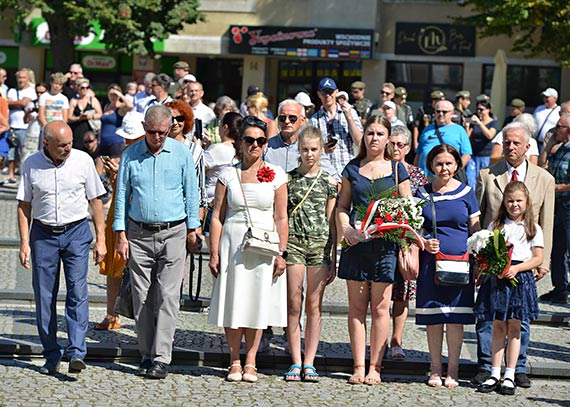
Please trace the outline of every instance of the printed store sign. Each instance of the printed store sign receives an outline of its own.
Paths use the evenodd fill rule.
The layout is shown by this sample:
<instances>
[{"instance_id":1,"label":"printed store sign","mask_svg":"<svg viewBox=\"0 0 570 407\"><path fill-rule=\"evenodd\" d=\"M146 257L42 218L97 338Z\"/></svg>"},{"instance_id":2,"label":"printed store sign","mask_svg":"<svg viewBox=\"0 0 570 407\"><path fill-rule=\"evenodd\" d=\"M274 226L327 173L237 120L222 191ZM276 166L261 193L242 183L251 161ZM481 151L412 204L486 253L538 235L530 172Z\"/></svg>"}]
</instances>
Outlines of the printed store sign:
<instances>
[{"instance_id":1,"label":"printed store sign","mask_svg":"<svg viewBox=\"0 0 570 407\"><path fill-rule=\"evenodd\" d=\"M230 41L229 52L233 54L241 54L271 56L317 58L372 59L373 35L373 30L331 29L321 28L257 26L243 26L231 25L229 31Z\"/></svg>"},{"instance_id":2,"label":"printed store sign","mask_svg":"<svg viewBox=\"0 0 570 407\"><path fill-rule=\"evenodd\" d=\"M475 28L470 26L463 26L447 24L401 23L396 23L396 37L395 54L420 55L453 56L475 56L475 43L476 35Z\"/></svg>"}]
</instances>

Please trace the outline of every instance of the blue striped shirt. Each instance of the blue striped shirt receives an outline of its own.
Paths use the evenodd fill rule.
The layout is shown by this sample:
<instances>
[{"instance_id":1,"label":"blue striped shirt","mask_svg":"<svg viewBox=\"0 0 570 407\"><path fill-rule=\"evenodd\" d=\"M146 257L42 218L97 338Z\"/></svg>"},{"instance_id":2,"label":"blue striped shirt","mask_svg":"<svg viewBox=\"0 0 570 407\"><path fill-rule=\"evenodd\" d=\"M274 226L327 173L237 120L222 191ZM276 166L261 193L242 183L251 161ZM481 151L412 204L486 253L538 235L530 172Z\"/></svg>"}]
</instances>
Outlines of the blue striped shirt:
<instances>
[{"instance_id":1,"label":"blue striped shirt","mask_svg":"<svg viewBox=\"0 0 570 407\"><path fill-rule=\"evenodd\" d=\"M125 231L128 217L138 222L151 223L169 222L187 218L187 229L195 229L200 226L199 215L199 198L196 175L192 155L184 145L170 138L166 138L165 143L161 151L155 156L150 152L144 139L132 145L123 152L119 168L115 204L115 217L112 228L116 231Z\"/></svg>"}]
</instances>

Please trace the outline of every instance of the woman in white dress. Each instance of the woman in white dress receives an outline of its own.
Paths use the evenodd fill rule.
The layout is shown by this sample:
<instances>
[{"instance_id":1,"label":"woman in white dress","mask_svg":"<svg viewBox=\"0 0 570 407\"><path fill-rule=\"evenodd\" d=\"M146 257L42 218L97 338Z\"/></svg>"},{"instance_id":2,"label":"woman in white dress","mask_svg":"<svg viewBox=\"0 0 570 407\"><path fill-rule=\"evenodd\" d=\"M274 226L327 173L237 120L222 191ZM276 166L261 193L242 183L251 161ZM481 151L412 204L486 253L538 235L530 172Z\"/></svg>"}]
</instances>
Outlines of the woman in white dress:
<instances>
[{"instance_id":1,"label":"woman in white dress","mask_svg":"<svg viewBox=\"0 0 570 407\"><path fill-rule=\"evenodd\" d=\"M215 279L211 299L209 323L224 327L230 354L230 365L226 380L257 382L256 356L263 330L269 326L287 326L287 298L285 272L287 255L286 251L288 234L286 174L280 167L265 163L262 159L263 146L267 142L266 123L255 117L249 116L243 119L239 138L236 143L236 150L242 161L222 171L216 186L212 219L210 230L210 270ZM242 240L250 224L263 229L270 229L272 224L278 233L280 254L274 257L242 251ZM242 371L240 356L241 340L245 336L246 346L245 364Z\"/></svg>"}]
</instances>

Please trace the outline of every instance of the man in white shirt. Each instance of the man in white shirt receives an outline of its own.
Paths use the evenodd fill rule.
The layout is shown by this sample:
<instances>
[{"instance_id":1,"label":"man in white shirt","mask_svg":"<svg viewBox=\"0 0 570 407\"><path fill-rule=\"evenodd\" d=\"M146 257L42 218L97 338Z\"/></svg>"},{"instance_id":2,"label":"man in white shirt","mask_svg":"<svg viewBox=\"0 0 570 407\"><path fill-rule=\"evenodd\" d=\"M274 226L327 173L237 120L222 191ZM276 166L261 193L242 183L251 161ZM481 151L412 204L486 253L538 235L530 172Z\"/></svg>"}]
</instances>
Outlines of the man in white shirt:
<instances>
[{"instance_id":1,"label":"man in white shirt","mask_svg":"<svg viewBox=\"0 0 570 407\"><path fill-rule=\"evenodd\" d=\"M87 153L72 148L73 135L70 127L62 121L55 121L47 124L44 129L43 150L30 156L22 166L22 179L17 193L20 242L19 260L24 268L32 270L32 281L35 299L37 328L46 362L39 370L40 374L53 375L59 371L63 350L57 339L56 306L59 283L60 261L63 265L67 289L65 311L69 343L67 350L70 373L77 373L86 368L84 360L86 353L86 336L89 326L89 315L87 279L90 247L93 237L87 218L90 206L97 239L93 250L95 263L102 261L106 253L103 206L100 197L106 192L95 169L93 161Z\"/></svg>"},{"instance_id":2,"label":"man in white shirt","mask_svg":"<svg viewBox=\"0 0 570 407\"><path fill-rule=\"evenodd\" d=\"M203 85L199 82L189 82L186 89L189 97L190 98L189 103L193 111L195 119L201 120L202 128L205 128L208 123L216 118L215 114L212 109L205 105L202 101L204 94ZM191 135L194 135L196 128L196 122L195 124ZM201 138L201 134L196 137Z\"/></svg>"},{"instance_id":3,"label":"man in white shirt","mask_svg":"<svg viewBox=\"0 0 570 407\"><path fill-rule=\"evenodd\" d=\"M7 96L9 109L9 118L10 126L18 138L18 145L10 147L8 154L8 164L9 174L8 183L15 184L16 182L14 174L16 162L21 155L24 145L26 132L28 124L24 122L25 108L28 103L38 99L34 87L30 81L30 74L28 68L23 68L16 73L17 81L17 88L10 89Z\"/></svg>"},{"instance_id":4,"label":"man in white shirt","mask_svg":"<svg viewBox=\"0 0 570 407\"><path fill-rule=\"evenodd\" d=\"M544 104L537 107L533 115L537 123L537 127L536 138L538 142L539 151L542 151L544 140L547 132L555 126L560 116L560 106L557 105L558 93L554 88L548 88L542 93Z\"/></svg>"},{"instance_id":5,"label":"man in white shirt","mask_svg":"<svg viewBox=\"0 0 570 407\"><path fill-rule=\"evenodd\" d=\"M7 96L8 88L5 82L7 78L7 72L4 68L0 68L0 97L5 97Z\"/></svg>"}]
</instances>

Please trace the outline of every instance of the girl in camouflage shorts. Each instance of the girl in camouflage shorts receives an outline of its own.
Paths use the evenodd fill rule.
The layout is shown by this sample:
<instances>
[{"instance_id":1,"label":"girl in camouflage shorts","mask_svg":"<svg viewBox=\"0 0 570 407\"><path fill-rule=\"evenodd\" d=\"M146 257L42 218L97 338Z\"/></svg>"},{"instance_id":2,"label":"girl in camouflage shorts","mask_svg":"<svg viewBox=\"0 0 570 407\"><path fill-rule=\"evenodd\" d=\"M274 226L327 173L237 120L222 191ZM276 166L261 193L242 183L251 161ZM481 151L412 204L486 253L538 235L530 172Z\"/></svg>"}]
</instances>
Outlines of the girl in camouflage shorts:
<instances>
[{"instance_id":1,"label":"girl in camouflage shorts","mask_svg":"<svg viewBox=\"0 0 570 407\"><path fill-rule=\"evenodd\" d=\"M293 363L285 375L285 381L318 381L319 377L313 364L321 333L321 308L325 286L334 280L336 273L336 235L334 225L334 210L337 192L337 183L335 179L320 169L319 161L323 149L322 134L317 127L307 127L300 132L298 144L300 156L300 166L289 173L288 190L288 203L289 231L287 266L288 313L287 339ZM304 361L301 356L301 342L300 323L305 267L307 276L306 287L306 310L307 318L305 334L305 344Z\"/></svg>"}]
</instances>

